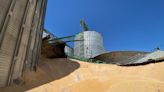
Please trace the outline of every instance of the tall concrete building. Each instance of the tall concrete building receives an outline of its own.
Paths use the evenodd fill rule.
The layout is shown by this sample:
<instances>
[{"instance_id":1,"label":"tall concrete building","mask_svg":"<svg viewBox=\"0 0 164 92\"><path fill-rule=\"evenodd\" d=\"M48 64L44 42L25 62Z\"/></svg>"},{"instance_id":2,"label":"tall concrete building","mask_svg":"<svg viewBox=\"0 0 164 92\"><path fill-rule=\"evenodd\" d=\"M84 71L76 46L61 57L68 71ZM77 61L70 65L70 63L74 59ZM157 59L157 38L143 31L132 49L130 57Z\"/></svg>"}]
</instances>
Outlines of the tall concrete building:
<instances>
[{"instance_id":1,"label":"tall concrete building","mask_svg":"<svg viewBox=\"0 0 164 92\"><path fill-rule=\"evenodd\" d=\"M9 85L9 84L13 83L13 81L22 77L25 70L29 69L32 70L36 70L37 64L38 64L39 56L41 45L42 33L43 29L46 6L47 0L0 0L0 87L3 86Z\"/></svg>"},{"instance_id":2,"label":"tall concrete building","mask_svg":"<svg viewBox=\"0 0 164 92\"><path fill-rule=\"evenodd\" d=\"M80 40L76 42L75 41L74 48L74 56L88 58L92 58L101 54L105 53L106 51L104 50L103 43L103 39L100 33L99 33L95 31L84 31L76 35L75 40Z\"/></svg>"}]
</instances>

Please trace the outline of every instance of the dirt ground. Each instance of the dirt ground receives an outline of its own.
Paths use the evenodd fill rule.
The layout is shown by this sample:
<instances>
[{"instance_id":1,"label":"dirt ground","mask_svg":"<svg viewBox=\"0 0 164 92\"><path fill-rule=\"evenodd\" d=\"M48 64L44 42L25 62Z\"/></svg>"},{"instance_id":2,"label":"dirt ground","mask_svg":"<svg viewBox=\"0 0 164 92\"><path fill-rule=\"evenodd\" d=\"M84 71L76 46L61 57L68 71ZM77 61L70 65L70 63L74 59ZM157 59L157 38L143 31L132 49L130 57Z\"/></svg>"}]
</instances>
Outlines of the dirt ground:
<instances>
[{"instance_id":1,"label":"dirt ground","mask_svg":"<svg viewBox=\"0 0 164 92\"><path fill-rule=\"evenodd\" d=\"M21 92L25 91L30 92L164 92L164 62L154 64L150 64L142 66L125 67L107 64L96 64L78 61L77 60L57 59L51 60L53 59L48 59L42 58L39 66L39 70L35 73L35 72L31 73L31 72L27 73L28 75L29 76L25 78L25 84L21 86L14 85L10 87L4 88L0 88L0 92Z\"/></svg>"}]
</instances>

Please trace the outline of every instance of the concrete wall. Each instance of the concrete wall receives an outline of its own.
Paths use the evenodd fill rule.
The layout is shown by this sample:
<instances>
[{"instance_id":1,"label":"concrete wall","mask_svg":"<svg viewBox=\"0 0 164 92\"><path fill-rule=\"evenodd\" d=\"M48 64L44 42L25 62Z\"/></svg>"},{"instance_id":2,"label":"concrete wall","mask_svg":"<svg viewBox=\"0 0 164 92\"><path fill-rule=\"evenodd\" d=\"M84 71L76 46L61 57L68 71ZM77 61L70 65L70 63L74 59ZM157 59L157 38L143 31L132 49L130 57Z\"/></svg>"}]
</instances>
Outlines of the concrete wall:
<instances>
[{"instance_id":1,"label":"concrete wall","mask_svg":"<svg viewBox=\"0 0 164 92\"><path fill-rule=\"evenodd\" d=\"M10 84L15 79L22 77L23 73L24 70L29 69L36 69L37 64L39 57L40 49L41 45L41 41L43 28L45 12L46 4L46 0L0 0L0 50L0 86L5 86Z\"/></svg>"}]
</instances>

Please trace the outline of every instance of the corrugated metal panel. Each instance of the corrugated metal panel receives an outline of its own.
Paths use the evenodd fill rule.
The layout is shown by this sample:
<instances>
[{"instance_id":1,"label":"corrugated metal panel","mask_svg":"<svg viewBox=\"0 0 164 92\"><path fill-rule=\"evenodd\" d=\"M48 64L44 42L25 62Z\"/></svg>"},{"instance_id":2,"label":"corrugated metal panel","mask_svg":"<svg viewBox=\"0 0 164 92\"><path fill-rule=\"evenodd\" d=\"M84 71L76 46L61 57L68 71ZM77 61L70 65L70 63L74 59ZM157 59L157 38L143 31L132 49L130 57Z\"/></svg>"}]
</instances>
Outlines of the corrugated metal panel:
<instances>
[{"instance_id":1,"label":"corrugated metal panel","mask_svg":"<svg viewBox=\"0 0 164 92\"><path fill-rule=\"evenodd\" d=\"M6 13L4 13L9 11L8 10L7 5L10 5L9 0L0 0L0 13L2 10L3 12L1 13L0 14L0 28L3 28L5 34L2 35L0 32L1 38L5 38L3 39L1 39L2 45L0 52L0 86L4 86L8 81L10 84L10 78L11 80L11 81L16 78L21 77L23 69L23 68L26 64L25 63L31 67L32 63L33 63L37 62L34 60L38 60L40 49L41 37L43 26L44 12L46 2L42 3L42 0L34 0L30 0L30 1L26 7L26 5L28 0L12 0L13 3L11 4L10 9L10 13L8 13L8 14L10 18L6 17L5 20L5 27L3 21ZM37 10L35 7L37 2ZM45 0L43 0L43 1L47 1ZM42 5L42 6L39 5L43 4ZM42 11L42 13L39 12ZM26 13L25 11L26 9ZM12 68L11 66L12 64Z\"/></svg>"},{"instance_id":2,"label":"corrugated metal panel","mask_svg":"<svg viewBox=\"0 0 164 92\"><path fill-rule=\"evenodd\" d=\"M146 62L150 60L156 60L156 59L164 57L164 51L157 50L157 51L151 53L146 55L146 56L136 61L135 63L141 63Z\"/></svg>"},{"instance_id":3,"label":"corrugated metal panel","mask_svg":"<svg viewBox=\"0 0 164 92\"><path fill-rule=\"evenodd\" d=\"M4 23L6 18L5 18L7 15L9 11L10 5L12 0L0 0L0 32L1 34L2 28Z\"/></svg>"},{"instance_id":4,"label":"corrugated metal panel","mask_svg":"<svg viewBox=\"0 0 164 92\"><path fill-rule=\"evenodd\" d=\"M74 55L79 57L92 58L101 54L105 53L106 51L104 50L103 43L103 39L100 33L99 33L95 31L85 31L79 34L75 37L75 40L85 40L83 41L75 42L75 46Z\"/></svg>"},{"instance_id":5,"label":"corrugated metal panel","mask_svg":"<svg viewBox=\"0 0 164 92\"><path fill-rule=\"evenodd\" d=\"M9 66L11 62L10 61L11 58L10 58L8 54L4 53L1 52L0 55L0 87L2 84L2 86L6 85L7 80L8 76L9 69L10 67Z\"/></svg>"}]
</instances>

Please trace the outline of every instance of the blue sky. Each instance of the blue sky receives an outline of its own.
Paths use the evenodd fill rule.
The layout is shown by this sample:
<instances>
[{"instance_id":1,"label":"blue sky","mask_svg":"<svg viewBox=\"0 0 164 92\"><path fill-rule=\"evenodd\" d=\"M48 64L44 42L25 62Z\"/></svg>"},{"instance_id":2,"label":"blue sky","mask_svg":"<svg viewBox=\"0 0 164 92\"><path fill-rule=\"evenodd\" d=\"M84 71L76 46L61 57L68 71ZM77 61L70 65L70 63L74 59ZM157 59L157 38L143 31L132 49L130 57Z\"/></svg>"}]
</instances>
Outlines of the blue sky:
<instances>
[{"instance_id":1,"label":"blue sky","mask_svg":"<svg viewBox=\"0 0 164 92\"><path fill-rule=\"evenodd\" d=\"M81 32L80 21L80 19L84 19L88 25L91 30L95 30L101 33L103 37L104 41L104 46L106 50L111 51L123 50L146 51L152 51L154 48L159 47L164 50L164 0L48 0L48 3L45 24L45 28L59 37L67 36L76 34L80 32Z\"/></svg>"}]
</instances>

